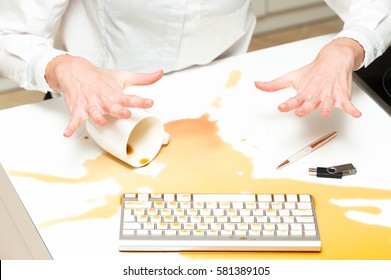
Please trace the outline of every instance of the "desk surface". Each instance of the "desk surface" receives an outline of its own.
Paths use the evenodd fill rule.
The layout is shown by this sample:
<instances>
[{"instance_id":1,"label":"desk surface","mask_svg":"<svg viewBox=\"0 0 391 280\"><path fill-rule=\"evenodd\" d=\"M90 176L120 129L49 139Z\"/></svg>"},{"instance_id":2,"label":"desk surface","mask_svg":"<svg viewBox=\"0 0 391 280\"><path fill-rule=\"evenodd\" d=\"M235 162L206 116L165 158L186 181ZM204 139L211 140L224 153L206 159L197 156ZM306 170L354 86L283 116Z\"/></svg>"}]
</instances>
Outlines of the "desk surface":
<instances>
[{"instance_id":1,"label":"desk surface","mask_svg":"<svg viewBox=\"0 0 391 280\"><path fill-rule=\"evenodd\" d=\"M305 118L297 118L291 113L279 113L277 105L295 93L291 90L284 90L277 93L264 93L254 87L254 80L270 80L311 61L322 46L333 37L327 35L246 54L218 61L204 67L198 67L168 75L152 86L131 88L126 92L154 98L156 104L151 111L163 119L166 129L171 135L171 141L150 165L142 168L133 169L100 149L82 127L72 139L63 138L62 133L67 124L69 117L62 98L0 111L0 159L16 190L54 259L81 258L114 258L129 257L130 253L118 253L120 202L121 193L140 191L167 192L193 192L234 193L238 192L311 193L315 199L323 250L319 253L171 253L172 257L211 259L391 259L391 186L389 175L388 159L391 152L391 132L390 119L362 90L354 86L353 103L364 113L361 118L355 119L337 110L328 118L321 118L317 112ZM315 139L336 129L339 135L325 146L283 169L276 170L276 166L289 156ZM357 174L339 179L318 178L308 175L308 167L339 165L352 162L358 170ZM138 254L149 259L160 253Z\"/></svg>"}]
</instances>

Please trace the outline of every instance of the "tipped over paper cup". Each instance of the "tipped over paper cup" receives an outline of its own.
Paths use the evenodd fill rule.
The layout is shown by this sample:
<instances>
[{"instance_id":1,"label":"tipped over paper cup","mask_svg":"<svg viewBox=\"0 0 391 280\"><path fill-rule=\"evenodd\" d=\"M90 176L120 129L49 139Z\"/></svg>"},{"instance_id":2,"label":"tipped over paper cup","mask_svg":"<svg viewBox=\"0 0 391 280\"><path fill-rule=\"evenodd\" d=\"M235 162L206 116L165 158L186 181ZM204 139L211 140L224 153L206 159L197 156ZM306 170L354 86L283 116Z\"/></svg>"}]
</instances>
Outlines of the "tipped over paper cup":
<instances>
[{"instance_id":1,"label":"tipped over paper cup","mask_svg":"<svg viewBox=\"0 0 391 280\"><path fill-rule=\"evenodd\" d=\"M96 125L91 121L87 121L86 127L89 134L101 148L108 152L119 159L134 167L141 167L151 162L157 155L163 145L167 145L169 141L169 135L164 130L164 126L160 119L143 109L131 108L131 117L127 119L120 119L106 115L107 123L104 127Z\"/></svg>"}]
</instances>

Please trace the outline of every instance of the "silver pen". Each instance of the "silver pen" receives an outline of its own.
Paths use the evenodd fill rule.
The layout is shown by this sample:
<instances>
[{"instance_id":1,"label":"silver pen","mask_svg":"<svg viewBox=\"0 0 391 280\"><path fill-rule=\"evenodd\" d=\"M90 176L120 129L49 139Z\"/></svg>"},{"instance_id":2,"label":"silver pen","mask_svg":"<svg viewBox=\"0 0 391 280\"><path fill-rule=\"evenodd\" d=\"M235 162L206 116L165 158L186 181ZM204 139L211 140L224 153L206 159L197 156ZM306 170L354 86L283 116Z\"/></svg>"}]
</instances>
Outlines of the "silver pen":
<instances>
[{"instance_id":1,"label":"silver pen","mask_svg":"<svg viewBox=\"0 0 391 280\"><path fill-rule=\"evenodd\" d=\"M278 165L276 169L279 169L301 158L315 150L332 140L337 134L336 130L316 140L305 147L284 161L279 165Z\"/></svg>"}]
</instances>

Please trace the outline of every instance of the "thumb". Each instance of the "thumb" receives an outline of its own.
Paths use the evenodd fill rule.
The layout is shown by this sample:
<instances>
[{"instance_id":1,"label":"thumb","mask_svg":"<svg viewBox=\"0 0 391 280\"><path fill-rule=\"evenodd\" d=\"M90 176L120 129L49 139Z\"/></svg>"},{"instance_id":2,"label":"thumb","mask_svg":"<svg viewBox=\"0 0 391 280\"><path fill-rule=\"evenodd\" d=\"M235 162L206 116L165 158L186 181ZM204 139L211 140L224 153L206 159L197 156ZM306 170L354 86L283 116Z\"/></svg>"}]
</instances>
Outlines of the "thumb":
<instances>
[{"instance_id":1,"label":"thumb","mask_svg":"<svg viewBox=\"0 0 391 280\"><path fill-rule=\"evenodd\" d=\"M259 89L263 91L270 92L272 92L287 88L291 88L294 87L292 82L291 79L289 79L287 75L281 77L268 82L255 81L255 86Z\"/></svg>"},{"instance_id":2,"label":"thumb","mask_svg":"<svg viewBox=\"0 0 391 280\"><path fill-rule=\"evenodd\" d=\"M160 79L163 75L164 74L162 70L161 70L151 73L138 73L122 72L122 77L124 85L125 88L131 86L149 85L154 83Z\"/></svg>"}]
</instances>

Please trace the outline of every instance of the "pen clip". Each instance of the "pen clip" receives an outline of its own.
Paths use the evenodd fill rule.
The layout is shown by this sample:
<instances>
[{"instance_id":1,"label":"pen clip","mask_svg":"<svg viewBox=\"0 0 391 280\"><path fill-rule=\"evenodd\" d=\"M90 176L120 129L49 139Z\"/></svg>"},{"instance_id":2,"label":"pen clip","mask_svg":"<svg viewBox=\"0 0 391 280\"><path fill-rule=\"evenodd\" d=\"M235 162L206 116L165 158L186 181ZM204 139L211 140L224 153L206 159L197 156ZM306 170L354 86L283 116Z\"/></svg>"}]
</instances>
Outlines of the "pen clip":
<instances>
[{"instance_id":1,"label":"pen clip","mask_svg":"<svg viewBox=\"0 0 391 280\"><path fill-rule=\"evenodd\" d=\"M337 132L335 131L332 132L318 139L309 145L313 150L318 148L322 146L334 138L337 134Z\"/></svg>"}]
</instances>

